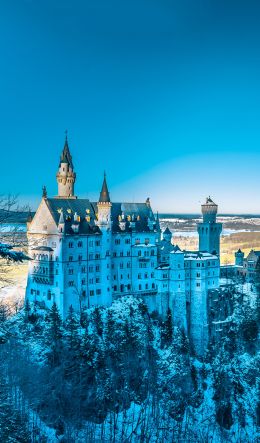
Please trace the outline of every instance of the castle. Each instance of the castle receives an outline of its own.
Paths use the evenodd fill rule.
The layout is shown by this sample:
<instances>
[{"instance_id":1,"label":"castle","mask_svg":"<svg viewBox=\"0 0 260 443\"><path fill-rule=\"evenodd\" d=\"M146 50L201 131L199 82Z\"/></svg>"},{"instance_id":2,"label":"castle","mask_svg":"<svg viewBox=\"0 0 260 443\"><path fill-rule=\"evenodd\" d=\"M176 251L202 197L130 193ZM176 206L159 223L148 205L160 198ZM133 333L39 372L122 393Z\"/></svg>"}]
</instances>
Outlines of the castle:
<instances>
[{"instance_id":1,"label":"castle","mask_svg":"<svg viewBox=\"0 0 260 443\"><path fill-rule=\"evenodd\" d=\"M208 290L219 286L220 265L219 256L220 236L222 225L216 221L217 206L209 197L202 206L203 223L198 223L199 243L199 251L181 251L179 247L172 243L172 232L167 228L162 234L158 214L154 216L149 199L142 203L111 202L105 174L98 202L94 202L76 197L74 191L76 176L66 136L56 176L58 187L58 196L49 198L44 187L41 201L34 217L28 220L27 227L30 261L25 299L42 307L50 308L55 301L64 319L71 304L77 312L83 307L89 307L99 305L110 306L113 300L124 295L132 295L143 298L150 312L156 311L164 317L170 307L174 324L183 328L190 337L197 352L202 354L208 340L207 323L207 298Z\"/></svg>"}]
</instances>

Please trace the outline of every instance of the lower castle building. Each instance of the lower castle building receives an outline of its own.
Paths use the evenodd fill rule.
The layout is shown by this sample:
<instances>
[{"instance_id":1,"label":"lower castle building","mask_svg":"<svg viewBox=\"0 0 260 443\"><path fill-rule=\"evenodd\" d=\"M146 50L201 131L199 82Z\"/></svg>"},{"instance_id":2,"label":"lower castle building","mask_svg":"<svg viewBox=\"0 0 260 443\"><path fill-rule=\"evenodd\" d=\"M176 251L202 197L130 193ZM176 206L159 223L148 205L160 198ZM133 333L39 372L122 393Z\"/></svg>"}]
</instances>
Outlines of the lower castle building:
<instances>
[{"instance_id":1,"label":"lower castle building","mask_svg":"<svg viewBox=\"0 0 260 443\"><path fill-rule=\"evenodd\" d=\"M179 247L172 244L172 232L167 227L162 236L158 214L154 216L149 198L143 203L111 202L105 175L98 201L94 202L74 196L74 187L76 176L66 136L57 174L58 192L57 197L49 198L44 187L42 199L34 217L28 218L27 231L30 260L26 292L26 299L42 307L50 308L55 301L64 319L71 304L77 312L83 307L89 307L99 305L110 306L113 300L124 295L133 295L143 298L151 312L156 311L164 317L170 307L174 325L182 327L190 337L197 352L202 354L207 342L207 290L219 287L219 242L222 225L216 222L217 206L209 197L202 207L203 222L198 224L201 251L181 251Z\"/></svg>"}]
</instances>

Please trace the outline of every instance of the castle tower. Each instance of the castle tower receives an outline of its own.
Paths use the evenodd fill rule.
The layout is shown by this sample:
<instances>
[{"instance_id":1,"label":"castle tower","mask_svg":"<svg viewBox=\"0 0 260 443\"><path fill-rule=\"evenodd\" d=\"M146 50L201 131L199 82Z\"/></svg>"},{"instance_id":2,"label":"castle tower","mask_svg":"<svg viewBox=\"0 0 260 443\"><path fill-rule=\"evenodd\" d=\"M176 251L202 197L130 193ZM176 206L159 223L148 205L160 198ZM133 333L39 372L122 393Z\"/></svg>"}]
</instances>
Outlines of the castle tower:
<instances>
[{"instance_id":1,"label":"castle tower","mask_svg":"<svg viewBox=\"0 0 260 443\"><path fill-rule=\"evenodd\" d=\"M167 228L164 230L163 235L163 239L168 242L171 243L172 237L172 233L168 227L167 225Z\"/></svg>"},{"instance_id":2,"label":"castle tower","mask_svg":"<svg viewBox=\"0 0 260 443\"><path fill-rule=\"evenodd\" d=\"M222 224L216 222L216 218L218 210L218 204L217 206L209 196L205 203L201 206L203 218L203 222L197 224L197 230L199 234L199 251L205 252L214 253L218 255L220 254L220 235L222 231Z\"/></svg>"},{"instance_id":3,"label":"castle tower","mask_svg":"<svg viewBox=\"0 0 260 443\"><path fill-rule=\"evenodd\" d=\"M112 295L111 272L111 257L110 253L112 246L112 222L111 218L112 202L111 204L106 178L105 172L101 191L99 200L97 204L97 219L96 224L99 228L102 235L100 241L101 251L101 274L102 278L101 285L101 299L103 305L110 306L112 302Z\"/></svg>"},{"instance_id":4,"label":"castle tower","mask_svg":"<svg viewBox=\"0 0 260 443\"><path fill-rule=\"evenodd\" d=\"M58 171L56 175L58 186L58 196L55 198L76 198L74 195L74 185L76 177L73 166L72 157L70 153L69 146L68 147L67 133L66 135L65 142L63 150L61 154L59 166Z\"/></svg>"},{"instance_id":5,"label":"castle tower","mask_svg":"<svg viewBox=\"0 0 260 443\"><path fill-rule=\"evenodd\" d=\"M237 252L235 254L235 265L238 266L243 266L244 256L244 252L242 252L240 248L239 248Z\"/></svg>"}]
</instances>

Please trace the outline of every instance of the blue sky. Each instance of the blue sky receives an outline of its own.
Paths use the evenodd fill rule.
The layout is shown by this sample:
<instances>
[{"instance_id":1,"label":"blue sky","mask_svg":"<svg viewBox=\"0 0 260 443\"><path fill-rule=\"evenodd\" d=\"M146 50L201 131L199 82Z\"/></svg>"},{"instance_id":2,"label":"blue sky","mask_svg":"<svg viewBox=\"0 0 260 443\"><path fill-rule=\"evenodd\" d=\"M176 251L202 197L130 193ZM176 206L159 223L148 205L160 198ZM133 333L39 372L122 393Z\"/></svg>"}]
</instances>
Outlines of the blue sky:
<instances>
[{"instance_id":1,"label":"blue sky","mask_svg":"<svg viewBox=\"0 0 260 443\"><path fill-rule=\"evenodd\" d=\"M260 212L260 106L260 5L259 1L129 0L62 1L56 0L2 0L0 7L0 79L1 193L19 194L21 202L28 202L34 207L38 204L43 183L47 186L49 196L57 194L55 177L66 128L77 174L76 191L77 195L96 199L101 186L103 170L106 169L112 200L144 201L148 195L155 210L171 212L197 212L201 201L209 194L217 201L221 212Z\"/></svg>"}]
</instances>

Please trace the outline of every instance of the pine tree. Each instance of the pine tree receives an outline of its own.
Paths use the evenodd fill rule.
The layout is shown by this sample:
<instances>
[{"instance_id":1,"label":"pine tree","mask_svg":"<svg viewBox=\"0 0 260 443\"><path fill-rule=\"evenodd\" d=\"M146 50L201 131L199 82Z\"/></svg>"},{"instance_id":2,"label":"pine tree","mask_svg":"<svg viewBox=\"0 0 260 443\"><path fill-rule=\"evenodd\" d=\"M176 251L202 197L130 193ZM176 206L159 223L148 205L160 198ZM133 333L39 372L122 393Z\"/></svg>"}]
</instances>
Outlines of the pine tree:
<instances>
[{"instance_id":1,"label":"pine tree","mask_svg":"<svg viewBox=\"0 0 260 443\"><path fill-rule=\"evenodd\" d=\"M27 322L29 321L31 309L30 304L28 299L26 299L24 307L24 313L25 321Z\"/></svg>"},{"instance_id":2,"label":"pine tree","mask_svg":"<svg viewBox=\"0 0 260 443\"><path fill-rule=\"evenodd\" d=\"M66 345L66 352L64 357L65 361L65 376L70 377L74 376L75 380L79 378L79 372L80 344L79 327L80 325L77 317L75 314L72 306L70 306L68 316L65 323L65 329L66 335L65 333Z\"/></svg>"},{"instance_id":3,"label":"pine tree","mask_svg":"<svg viewBox=\"0 0 260 443\"><path fill-rule=\"evenodd\" d=\"M161 333L161 342L162 346L169 345L172 343L173 337L173 332L172 315L170 307L169 309L168 307L166 319L162 324Z\"/></svg>"},{"instance_id":4,"label":"pine tree","mask_svg":"<svg viewBox=\"0 0 260 443\"><path fill-rule=\"evenodd\" d=\"M55 302L54 302L47 316L47 320L48 324L47 328L46 341L49 347L48 359L51 366L59 365L61 358L62 351L63 345L62 341L63 335L62 326L62 322L57 305Z\"/></svg>"}]
</instances>

